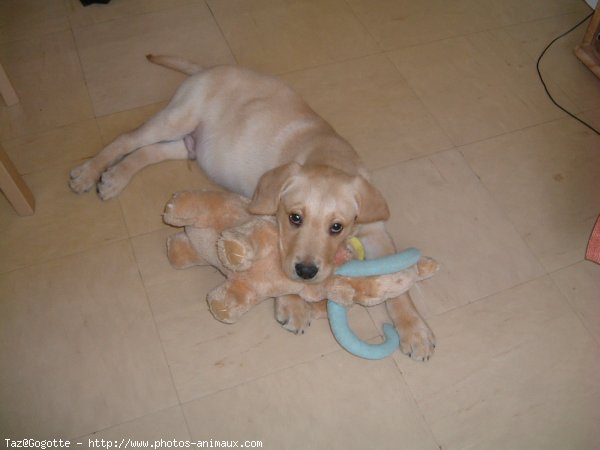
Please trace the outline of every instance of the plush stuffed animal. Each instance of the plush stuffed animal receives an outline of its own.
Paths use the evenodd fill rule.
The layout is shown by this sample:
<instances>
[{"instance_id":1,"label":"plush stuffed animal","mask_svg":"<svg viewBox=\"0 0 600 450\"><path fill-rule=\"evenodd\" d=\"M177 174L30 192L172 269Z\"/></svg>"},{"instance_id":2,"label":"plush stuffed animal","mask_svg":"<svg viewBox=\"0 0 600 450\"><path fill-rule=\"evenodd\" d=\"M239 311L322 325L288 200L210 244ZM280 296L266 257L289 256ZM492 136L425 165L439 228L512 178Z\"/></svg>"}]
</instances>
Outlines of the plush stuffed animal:
<instances>
[{"instance_id":1,"label":"plush stuffed animal","mask_svg":"<svg viewBox=\"0 0 600 450\"><path fill-rule=\"evenodd\" d=\"M215 318L226 323L234 323L247 311L265 299L291 294L297 294L310 303L328 299L345 307L356 303L366 306L375 305L406 292L415 282L432 276L437 270L437 263L432 259L419 256L403 269L389 270L384 274L367 273L363 276L337 274L318 284L309 284L289 279L282 271L278 246L278 230L274 217L252 215L247 211L248 199L235 194L219 191L187 191L174 194L166 206L163 218L166 223L178 227L185 227L183 231L169 237L167 241L167 257L175 268L183 268L208 263L219 269L227 278L224 283L211 291L207 296L209 307ZM339 263L344 262L354 256L350 248L338 254Z\"/></svg>"}]
</instances>

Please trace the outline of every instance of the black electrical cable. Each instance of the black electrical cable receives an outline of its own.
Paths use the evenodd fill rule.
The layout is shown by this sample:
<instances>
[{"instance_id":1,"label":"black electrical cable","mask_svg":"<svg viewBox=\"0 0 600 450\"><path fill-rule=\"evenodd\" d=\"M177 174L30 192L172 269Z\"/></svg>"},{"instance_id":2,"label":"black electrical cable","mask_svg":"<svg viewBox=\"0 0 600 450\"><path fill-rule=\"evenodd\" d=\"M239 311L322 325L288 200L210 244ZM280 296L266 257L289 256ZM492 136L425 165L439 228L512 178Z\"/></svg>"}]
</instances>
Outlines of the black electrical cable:
<instances>
[{"instance_id":1,"label":"black electrical cable","mask_svg":"<svg viewBox=\"0 0 600 450\"><path fill-rule=\"evenodd\" d=\"M582 24L588 20L594 13L592 12L579 22L567 31L557 37L550 42L542 52L539 57L536 64L536 69L540 80L544 88L546 93L552 102L559 108L567 114L578 121L591 130L600 135L599 131L589 124L577 117L572 113L567 110L558 103L554 99L549 91L547 86L542 76L540 69L540 63L543 57L547 51L555 42L568 34L577 28Z\"/></svg>"}]
</instances>

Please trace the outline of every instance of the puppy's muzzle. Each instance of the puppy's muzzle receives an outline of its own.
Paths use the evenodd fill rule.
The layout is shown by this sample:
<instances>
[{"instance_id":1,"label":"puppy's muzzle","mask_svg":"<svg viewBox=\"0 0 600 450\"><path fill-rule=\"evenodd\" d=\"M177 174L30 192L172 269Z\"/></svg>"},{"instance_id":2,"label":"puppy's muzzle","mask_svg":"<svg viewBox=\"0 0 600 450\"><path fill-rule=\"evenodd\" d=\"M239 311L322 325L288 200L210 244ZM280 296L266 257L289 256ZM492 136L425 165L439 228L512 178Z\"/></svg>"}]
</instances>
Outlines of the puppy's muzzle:
<instances>
[{"instance_id":1,"label":"puppy's muzzle","mask_svg":"<svg viewBox=\"0 0 600 450\"><path fill-rule=\"evenodd\" d=\"M301 278L306 280L313 279L317 274L319 270L317 266L313 264L309 264L297 263L294 267L296 274Z\"/></svg>"}]
</instances>

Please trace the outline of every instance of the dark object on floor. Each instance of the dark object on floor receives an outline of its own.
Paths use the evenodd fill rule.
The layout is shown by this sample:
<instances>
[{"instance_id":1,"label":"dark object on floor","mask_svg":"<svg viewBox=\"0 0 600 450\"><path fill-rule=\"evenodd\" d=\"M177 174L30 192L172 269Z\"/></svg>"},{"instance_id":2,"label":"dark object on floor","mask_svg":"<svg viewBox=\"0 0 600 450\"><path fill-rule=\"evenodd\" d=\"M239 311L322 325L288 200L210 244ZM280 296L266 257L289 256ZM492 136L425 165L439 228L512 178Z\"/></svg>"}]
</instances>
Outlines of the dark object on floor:
<instances>
[{"instance_id":1,"label":"dark object on floor","mask_svg":"<svg viewBox=\"0 0 600 450\"><path fill-rule=\"evenodd\" d=\"M538 76L546 93L551 101L560 109L567 114L585 126L598 135L600 135L600 131L596 129L591 125L579 118L559 104L553 97L548 88L542 76L540 68L540 64L543 57L547 51L555 42L568 34L574 30L594 15L594 11L587 16L567 31L562 34L554 39L547 45L538 58L536 65L536 68Z\"/></svg>"},{"instance_id":2,"label":"dark object on floor","mask_svg":"<svg viewBox=\"0 0 600 450\"><path fill-rule=\"evenodd\" d=\"M112 0L80 0L83 6L88 6L91 4L107 4Z\"/></svg>"}]
</instances>

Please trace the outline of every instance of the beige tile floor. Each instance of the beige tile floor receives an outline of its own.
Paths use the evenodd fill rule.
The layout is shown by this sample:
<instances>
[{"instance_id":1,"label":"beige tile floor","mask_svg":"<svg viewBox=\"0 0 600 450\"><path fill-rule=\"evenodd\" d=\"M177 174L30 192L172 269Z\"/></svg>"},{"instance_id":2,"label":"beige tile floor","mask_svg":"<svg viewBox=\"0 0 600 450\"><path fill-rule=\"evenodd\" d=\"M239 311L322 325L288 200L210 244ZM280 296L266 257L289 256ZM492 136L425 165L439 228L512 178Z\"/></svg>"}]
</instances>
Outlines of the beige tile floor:
<instances>
[{"instance_id":1,"label":"beige tile floor","mask_svg":"<svg viewBox=\"0 0 600 450\"><path fill-rule=\"evenodd\" d=\"M535 59L547 42L590 12L581 0L457 0L114 0L107 6L82 7L78 0L4 0L0 2L0 58L22 101L12 108L0 103L0 141L37 197L37 214L21 219L0 196L0 438L53 438L73 439L87 447L90 439L258 440L271 449L598 449L600 442L600 267L582 259L587 239L600 207L600 138L560 112L547 99L535 76ZM233 326L213 320L202 298L223 278L209 266L175 272L165 259L165 237L174 231L160 222L163 205L175 190L211 186L198 168L186 162L173 162L141 172L119 198L103 203L93 194L74 196L66 186L68 169L100 148L120 132L136 126L163 105L183 77L146 63L146 52L172 52L208 64L235 62L282 76L356 146L391 203L390 229L400 245L416 245L443 263L442 272L412 290L413 298L437 335L438 349L430 363L417 363L398 353L380 362L355 359L337 346L325 321L317 321L303 337L287 333L274 321L271 302L265 302ZM542 66L555 97L584 119L600 127L600 83L573 57L572 48L583 36L583 26L555 45ZM383 308L351 311L353 326L364 338L376 338L386 316Z\"/></svg>"}]
</instances>

